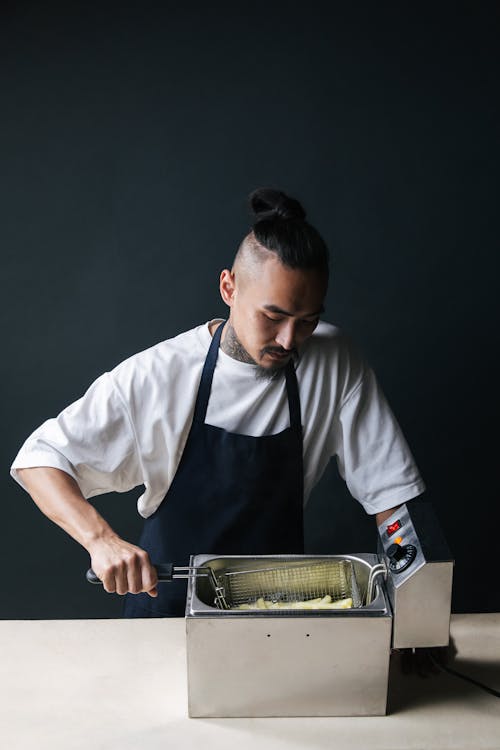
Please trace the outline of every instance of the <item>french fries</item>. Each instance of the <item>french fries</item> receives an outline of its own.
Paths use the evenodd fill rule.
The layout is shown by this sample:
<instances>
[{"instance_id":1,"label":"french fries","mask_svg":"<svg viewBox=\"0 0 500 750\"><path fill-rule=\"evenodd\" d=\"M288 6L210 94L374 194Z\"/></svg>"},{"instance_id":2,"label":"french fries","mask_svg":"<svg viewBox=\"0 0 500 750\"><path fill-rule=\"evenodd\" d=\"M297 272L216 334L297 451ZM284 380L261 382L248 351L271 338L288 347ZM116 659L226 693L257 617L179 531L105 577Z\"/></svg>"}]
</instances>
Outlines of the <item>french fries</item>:
<instances>
[{"instance_id":1,"label":"french fries","mask_svg":"<svg viewBox=\"0 0 500 750\"><path fill-rule=\"evenodd\" d=\"M285 602L265 600L262 596L254 602L241 604L235 608L244 610L281 609L298 609L302 610L333 609L347 609L352 608L352 598L348 598L340 600L332 601L331 595L303 601Z\"/></svg>"}]
</instances>

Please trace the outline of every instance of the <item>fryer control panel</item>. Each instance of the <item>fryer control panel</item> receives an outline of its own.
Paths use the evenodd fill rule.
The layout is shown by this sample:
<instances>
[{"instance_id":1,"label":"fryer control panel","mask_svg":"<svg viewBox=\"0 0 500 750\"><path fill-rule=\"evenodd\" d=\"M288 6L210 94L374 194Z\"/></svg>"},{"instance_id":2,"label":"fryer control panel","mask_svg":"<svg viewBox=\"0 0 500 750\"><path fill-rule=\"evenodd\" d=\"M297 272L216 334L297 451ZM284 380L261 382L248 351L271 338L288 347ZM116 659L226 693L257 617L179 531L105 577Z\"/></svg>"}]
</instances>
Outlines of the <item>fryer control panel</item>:
<instances>
[{"instance_id":1,"label":"fryer control panel","mask_svg":"<svg viewBox=\"0 0 500 750\"><path fill-rule=\"evenodd\" d=\"M407 507L403 505L382 524L378 528L380 544L386 559L386 563L396 585L401 583L416 572L425 562L421 547L416 530L409 514Z\"/></svg>"},{"instance_id":2,"label":"fryer control panel","mask_svg":"<svg viewBox=\"0 0 500 750\"><path fill-rule=\"evenodd\" d=\"M386 586L393 613L393 648L413 648L440 646L448 644L453 564L453 560L432 504L419 496L400 507L378 527L379 543L379 558L387 569Z\"/></svg>"}]
</instances>

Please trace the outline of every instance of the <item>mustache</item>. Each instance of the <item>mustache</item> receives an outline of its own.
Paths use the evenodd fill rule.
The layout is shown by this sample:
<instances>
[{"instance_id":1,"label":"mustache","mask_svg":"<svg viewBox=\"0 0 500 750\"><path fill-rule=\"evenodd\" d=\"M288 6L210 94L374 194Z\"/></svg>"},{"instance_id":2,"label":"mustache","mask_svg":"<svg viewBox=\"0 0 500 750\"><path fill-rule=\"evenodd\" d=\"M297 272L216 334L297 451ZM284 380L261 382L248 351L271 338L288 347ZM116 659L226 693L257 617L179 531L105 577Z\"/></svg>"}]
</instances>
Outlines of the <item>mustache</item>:
<instances>
[{"instance_id":1,"label":"mustache","mask_svg":"<svg viewBox=\"0 0 500 750\"><path fill-rule=\"evenodd\" d=\"M290 355L295 358L299 355L295 347L289 350L286 350L281 347L266 347L261 350L261 355L267 353L286 354Z\"/></svg>"}]
</instances>

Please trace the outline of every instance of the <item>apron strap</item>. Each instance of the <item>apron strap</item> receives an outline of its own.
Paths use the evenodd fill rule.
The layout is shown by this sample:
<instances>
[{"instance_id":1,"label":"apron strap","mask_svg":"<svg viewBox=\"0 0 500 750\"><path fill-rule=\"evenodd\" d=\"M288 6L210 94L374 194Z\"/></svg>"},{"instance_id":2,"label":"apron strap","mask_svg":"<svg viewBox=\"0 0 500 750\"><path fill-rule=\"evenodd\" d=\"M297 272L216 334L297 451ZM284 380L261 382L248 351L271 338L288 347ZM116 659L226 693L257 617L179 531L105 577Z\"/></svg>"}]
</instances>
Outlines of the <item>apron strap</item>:
<instances>
[{"instance_id":1,"label":"apron strap","mask_svg":"<svg viewBox=\"0 0 500 750\"><path fill-rule=\"evenodd\" d=\"M220 341L225 321L218 326L213 336L204 365L202 372L193 419L193 422L204 424L205 422L215 367L217 360ZM286 386L289 406L290 418L290 425L292 429L302 435L302 431L300 403L297 380L294 366L291 359L285 368Z\"/></svg>"},{"instance_id":2,"label":"apron strap","mask_svg":"<svg viewBox=\"0 0 500 750\"><path fill-rule=\"evenodd\" d=\"M217 328L213 336L203 368L194 412L193 421L202 424L205 422L208 405L214 373L222 331L224 327L225 320Z\"/></svg>"},{"instance_id":3,"label":"apron strap","mask_svg":"<svg viewBox=\"0 0 500 750\"><path fill-rule=\"evenodd\" d=\"M290 424L291 428L302 436L302 430L301 415L300 400L296 375L295 368L292 360L290 359L285 369L286 385L288 398L290 417Z\"/></svg>"}]
</instances>

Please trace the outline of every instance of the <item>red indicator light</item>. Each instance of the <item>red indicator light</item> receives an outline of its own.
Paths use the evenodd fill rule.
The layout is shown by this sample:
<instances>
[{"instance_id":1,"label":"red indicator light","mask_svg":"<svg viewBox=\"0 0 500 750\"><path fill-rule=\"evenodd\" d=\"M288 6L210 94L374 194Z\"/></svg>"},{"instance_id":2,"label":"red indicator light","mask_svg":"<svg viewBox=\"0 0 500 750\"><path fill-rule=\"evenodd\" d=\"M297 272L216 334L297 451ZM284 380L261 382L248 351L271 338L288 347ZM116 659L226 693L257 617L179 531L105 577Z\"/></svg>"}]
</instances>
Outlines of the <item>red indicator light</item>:
<instances>
[{"instance_id":1,"label":"red indicator light","mask_svg":"<svg viewBox=\"0 0 500 750\"><path fill-rule=\"evenodd\" d=\"M400 520L398 520L393 523L387 526L387 533L389 537L401 528L401 524Z\"/></svg>"}]
</instances>

